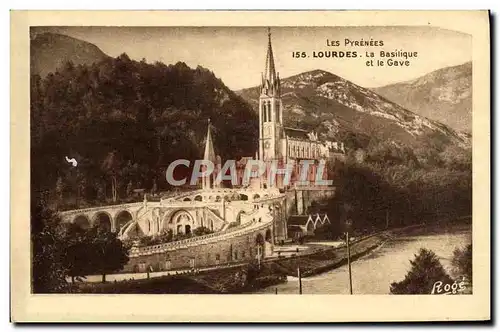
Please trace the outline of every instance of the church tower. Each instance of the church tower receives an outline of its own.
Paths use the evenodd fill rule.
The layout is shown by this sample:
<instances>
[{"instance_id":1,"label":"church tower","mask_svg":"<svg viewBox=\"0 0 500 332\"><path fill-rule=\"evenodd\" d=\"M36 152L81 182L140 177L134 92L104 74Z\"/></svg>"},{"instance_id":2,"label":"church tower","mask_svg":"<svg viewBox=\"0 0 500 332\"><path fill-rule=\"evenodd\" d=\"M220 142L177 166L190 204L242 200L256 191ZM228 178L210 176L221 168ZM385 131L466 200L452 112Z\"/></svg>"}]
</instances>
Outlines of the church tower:
<instances>
[{"instance_id":1,"label":"church tower","mask_svg":"<svg viewBox=\"0 0 500 332\"><path fill-rule=\"evenodd\" d=\"M283 118L280 83L279 74L276 73L272 47L271 40L271 33L269 28L268 33L268 44L265 67L265 71L262 75L261 90L259 101L259 159L265 161L279 159L283 157L281 150L281 140L283 137Z\"/></svg>"}]
</instances>

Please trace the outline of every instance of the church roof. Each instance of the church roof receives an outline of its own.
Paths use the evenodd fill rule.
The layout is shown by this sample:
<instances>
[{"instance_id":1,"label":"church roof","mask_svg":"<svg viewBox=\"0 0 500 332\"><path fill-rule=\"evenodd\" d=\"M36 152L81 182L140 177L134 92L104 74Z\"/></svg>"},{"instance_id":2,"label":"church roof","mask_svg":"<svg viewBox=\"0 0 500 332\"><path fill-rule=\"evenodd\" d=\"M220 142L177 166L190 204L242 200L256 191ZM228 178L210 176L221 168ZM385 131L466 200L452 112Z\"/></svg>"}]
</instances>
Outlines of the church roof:
<instances>
[{"instance_id":1,"label":"church roof","mask_svg":"<svg viewBox=\"0 0 500 332\"><path fill-rule=\"evenodd\" d=\"M302 226L306 225L310 217L309 215L294 215L290 216L287 223L291 226Z\"/></svg>"},{"instance_id":2,"label":"church roof","mask_svg":"<svg viewBox=\"0 0 500 332\"><path fill-rule=\"evenodd\" d=\"M293 138L305 140L309 140L308 133L308 131L296 128L284 127L285 135L291 138Z\"/></svg>"}]
</instances>

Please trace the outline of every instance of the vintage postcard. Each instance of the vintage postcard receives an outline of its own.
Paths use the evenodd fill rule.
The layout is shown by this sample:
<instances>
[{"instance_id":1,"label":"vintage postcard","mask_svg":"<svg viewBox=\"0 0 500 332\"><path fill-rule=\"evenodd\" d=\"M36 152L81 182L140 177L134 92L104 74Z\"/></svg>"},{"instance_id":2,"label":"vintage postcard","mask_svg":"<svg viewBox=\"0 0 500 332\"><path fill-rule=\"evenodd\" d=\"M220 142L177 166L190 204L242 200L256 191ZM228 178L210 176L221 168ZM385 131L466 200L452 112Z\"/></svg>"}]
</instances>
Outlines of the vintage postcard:
<instances>
[{"instance_id":1,"label":"vintage postcard","mask_svg":"<svg viewBox=\"0 0 500 332\"><path fill-rule=\"evenodd\" d=\"M12 95L12 195L11 234L12 320L18 322L54 321L249 322L465 321L490 319L489 20L488 11L314 12L206 12L202 11L100 12L60 12L15 11L11 13Z\"/></svg>"}]
</instances>

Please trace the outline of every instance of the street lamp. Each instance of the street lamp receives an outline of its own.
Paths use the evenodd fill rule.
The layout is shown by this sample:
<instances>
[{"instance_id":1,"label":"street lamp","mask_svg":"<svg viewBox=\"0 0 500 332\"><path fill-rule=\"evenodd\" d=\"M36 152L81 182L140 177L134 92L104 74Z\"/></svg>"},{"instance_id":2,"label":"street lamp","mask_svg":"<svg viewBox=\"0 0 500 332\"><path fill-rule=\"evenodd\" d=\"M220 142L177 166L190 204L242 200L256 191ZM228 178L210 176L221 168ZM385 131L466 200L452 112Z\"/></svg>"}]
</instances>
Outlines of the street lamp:
<instances>
[{"instance_id":1,"label":"street lamp","mask_svg":"<svg viewBox=\"0 0 500 332\"><path fill-rule=\"evenodd\" d=\"M349 286L349 292L352 296L353 293L352 288L352 274L351 270L350 251L350 246L349 231L352 225L352 221L351 219L347 219L345 223L346 227L346 237L347 257L348 266Z\"/></svg>"}]
</instances>

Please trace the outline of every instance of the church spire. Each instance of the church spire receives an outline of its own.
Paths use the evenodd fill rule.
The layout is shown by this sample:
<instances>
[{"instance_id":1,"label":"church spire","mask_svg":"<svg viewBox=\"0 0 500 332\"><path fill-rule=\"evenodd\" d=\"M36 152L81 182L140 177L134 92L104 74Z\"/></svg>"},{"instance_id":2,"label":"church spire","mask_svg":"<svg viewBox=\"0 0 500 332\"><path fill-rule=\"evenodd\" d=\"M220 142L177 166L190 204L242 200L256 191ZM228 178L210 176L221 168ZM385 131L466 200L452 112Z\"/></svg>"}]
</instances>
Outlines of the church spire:
<instances>
[{"instance_id":1,"label":"church spire","mask_svg":"<svg viewBox=\"0 0 500 332\"><path fill-rule=\"evenodd\" d=\"M204 160L209 161L207 160L211 161L215 166L216 162L216 157L213 145L211 134L211 130L210 119L208 119L208 126L205 147L204 156ZM202 179L202 187L204 190L211 189L213 184L213 172L212 174L204 176ZM206 168L203 169L206 170Z\"/></svg>"},{"instance_id":2,"label":"church spire","mask_svg":"<svg viewBox=\"0 0 500 332\"><path fill-rule=\"evenodd\" d=\"M279 77L276 73L274 58L272 47L271 36L271 32L269 27L268 30L268 42L267 53L266 57L265 70L263 76L262 89L262 93L270 96L279 95L280 91L279 90L280 85L279 82Z\"/></svg>"},{"instance_id":3,"label":"church spire","mask_svg":"<svg viewBox=\"0 0 500 332\"><path fill-rule=\"evenodd\" d=\"M216 158L211 135L211 129L210 118L208 121L208 126L206 139L204 155L204 160L209 160L215 164Z\"/></svg>"}]
</instances>

